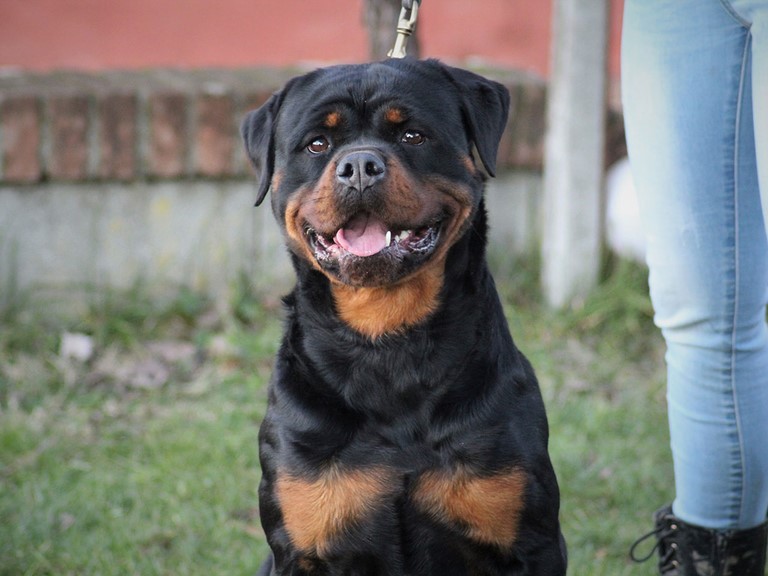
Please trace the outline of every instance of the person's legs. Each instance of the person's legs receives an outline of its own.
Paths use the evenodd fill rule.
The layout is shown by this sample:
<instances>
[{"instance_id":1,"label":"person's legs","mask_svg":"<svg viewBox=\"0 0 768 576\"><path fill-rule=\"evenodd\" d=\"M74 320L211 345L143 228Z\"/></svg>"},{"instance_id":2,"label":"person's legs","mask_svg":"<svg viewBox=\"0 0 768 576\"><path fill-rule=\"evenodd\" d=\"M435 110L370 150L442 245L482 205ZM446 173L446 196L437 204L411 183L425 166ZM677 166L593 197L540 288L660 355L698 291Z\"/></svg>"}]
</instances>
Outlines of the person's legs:
<instances>
[{"instance_id":1,"label":"person's legs","mask_svg":"<svg viewBox=\"0 0 768 576\"><path fill-rule=\"evenodd\" d=\"M752 37L752 92L753 112L757 165L764 220L768 224L768 4L763 0L730 0L723 3L749 29Z\"/></svg>"},{"instance_id":2,"label":"person's legs","mask_svg":"<svg viewBox=\"0 0 768 576\"><path fill-rule=\"evenodd\" d=\"M744 7L713 0L626 0L622 52L622 85L630 160L647 234L651 292L658 324L667 343L669 417L676 486L673 513L687 523L711 529L745 529L764 523L768 509L768 333L765 322L765 307L768 300L768 248L760 199L752 113L751 34ZM768 103L768 80L756 72L766 67L765 47L755 59L755 101ZM765 130L766 105L757 107L759 130ZM764 164L765 147L758 152Z\"/></svg>"}]
</instances>

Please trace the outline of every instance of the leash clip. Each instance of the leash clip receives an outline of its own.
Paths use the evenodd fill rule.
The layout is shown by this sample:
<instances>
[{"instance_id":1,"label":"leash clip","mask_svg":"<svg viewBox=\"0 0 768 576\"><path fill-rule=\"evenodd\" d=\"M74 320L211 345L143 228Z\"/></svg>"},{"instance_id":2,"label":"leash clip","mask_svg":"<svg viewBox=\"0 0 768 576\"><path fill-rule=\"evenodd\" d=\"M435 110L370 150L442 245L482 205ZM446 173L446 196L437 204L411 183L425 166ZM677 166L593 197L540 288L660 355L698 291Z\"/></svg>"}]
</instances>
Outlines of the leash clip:
<instances>
[{"instance_id":1,"label":"leash clip","mask_svg":"<svg viewBox=\"0 0 768 576\"><path fill-rule=\"evenodd\" d=\"M408 40L415 30L417 19L420 0L403 0L403 4L397 25L397 35L394 46L387 54L390 58L403 58L407 55L406 51Z\"/></svg>"}]
</instances>

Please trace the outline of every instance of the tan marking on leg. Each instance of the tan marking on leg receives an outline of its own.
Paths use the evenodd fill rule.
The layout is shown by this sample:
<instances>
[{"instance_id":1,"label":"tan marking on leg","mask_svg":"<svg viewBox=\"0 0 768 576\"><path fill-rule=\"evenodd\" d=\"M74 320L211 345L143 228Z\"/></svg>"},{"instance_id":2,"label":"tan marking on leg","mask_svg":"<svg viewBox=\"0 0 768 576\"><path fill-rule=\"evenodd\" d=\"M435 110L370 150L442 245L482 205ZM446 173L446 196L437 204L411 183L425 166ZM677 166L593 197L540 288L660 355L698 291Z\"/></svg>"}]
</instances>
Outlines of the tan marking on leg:
<instances>
[{"instance_id":1,"label":"tan marking on leg","mask_svg":"<svg viewBox=\"0 0 768 576\"><path fill-rule=\"evenodd\" d=\"M414 496L415 503L438 521L450 524L457 524L463 527L467 536L473 540L503 548L510 548L517 539L519 521L524 507L524 497L526 486L526 475L522 470L514 469L488 476L480 477L460 469L452 472L430 471L420 477Z\"/></svg>"},{"instance_id":2,"label":"tan marking on leg","mask_svg":"<svg viewBox=\"0 0 768 576\"><path fill-rule=\"evenodd\" d=\"M333 539L343 532L349 526L362 521L374 512L384 497L394 489L395 474L391 470L384 468L344 471L333 465L316 478L307 479L284 474L278 478L276 488L285 526L293 544L302 552L322 558Z\"/></svg>"}]
</instances>

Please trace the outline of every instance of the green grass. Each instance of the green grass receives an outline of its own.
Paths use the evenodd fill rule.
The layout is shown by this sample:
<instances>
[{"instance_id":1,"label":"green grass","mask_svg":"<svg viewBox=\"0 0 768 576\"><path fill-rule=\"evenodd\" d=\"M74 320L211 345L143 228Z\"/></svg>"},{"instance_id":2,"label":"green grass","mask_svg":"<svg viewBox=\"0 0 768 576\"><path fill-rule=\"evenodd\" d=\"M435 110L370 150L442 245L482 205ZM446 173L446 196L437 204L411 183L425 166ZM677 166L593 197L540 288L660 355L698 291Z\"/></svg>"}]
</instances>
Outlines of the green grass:
<instances>
[{"instance_id":1,"label":"green grass","mask_svg":"<svg viewBox=\"0 0 768 576\"><path fill-rule=\"evenodd\" d=\"M90 306L85 314L66 319L21 307L5 313L0 326L0 575L253 575L266 551L258 521L256 488L258 482L257 429L265 406L265 387L280 334L280 313L274 303L266 305L246 290L244 281L226 311L198 296L184 291L170 305L157 305L138 289L127 294L112 294ZM553 313L542 304L535 284L536 264L521 262L510 279L498 279L514 338L536 367L551 420L550 449L562 489L562 519L570 554L572 576L653 574L652 563L636 567L626 560L631 541L649 529L652 510L671 499L672 483L665 415L661 340L652 325L643 269L621 264L608 271L600 289L576 310ZM65 330L90 334L96 345L96 356L84 363L59 357L60 337Z\"/></svg>"},{"instance_id":2,"label":"green grass","mask_svg":"<svg viewBox=\"0 0 768 576\"><path fill-rule=\"evenodd\" d=\"M627 553L633 541L652 528L650 517L654 509L672 500L673 482L666 418L663 342L652 322L652 309L647 292L647 270L621 261L608 270L604 282L579 308L557 313L542 307L537 291L516 285L502 285L513 337L535 366L547 406L550 425L550 451L561 488L561 517L569 551L569 574L577 576L653 575L656 560L640 565L629 562Z\"/></svg>"}]
</instances>

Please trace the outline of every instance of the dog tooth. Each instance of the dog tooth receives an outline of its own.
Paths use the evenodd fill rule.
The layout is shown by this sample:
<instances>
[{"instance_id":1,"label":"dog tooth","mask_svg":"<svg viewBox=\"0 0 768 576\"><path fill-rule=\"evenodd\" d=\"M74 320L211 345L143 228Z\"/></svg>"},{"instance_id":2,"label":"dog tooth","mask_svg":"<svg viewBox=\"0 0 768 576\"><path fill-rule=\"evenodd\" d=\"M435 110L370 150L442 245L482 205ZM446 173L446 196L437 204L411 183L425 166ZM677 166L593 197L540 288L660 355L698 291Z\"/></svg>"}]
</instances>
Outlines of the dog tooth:
<instances>
[{"instance_id":1,"label":"dog tooth","mask_svg":"<svg viewBox=\"0 0 768 576\"><path fill-rule=\"evenodd\" d=\"M392 238L392 234L391 231L388 230L386 233L385 242L386 247L390 246Z\"/></svg>"}]
</instances>

